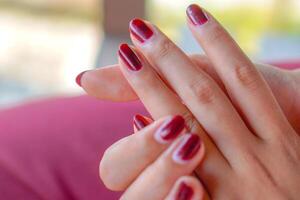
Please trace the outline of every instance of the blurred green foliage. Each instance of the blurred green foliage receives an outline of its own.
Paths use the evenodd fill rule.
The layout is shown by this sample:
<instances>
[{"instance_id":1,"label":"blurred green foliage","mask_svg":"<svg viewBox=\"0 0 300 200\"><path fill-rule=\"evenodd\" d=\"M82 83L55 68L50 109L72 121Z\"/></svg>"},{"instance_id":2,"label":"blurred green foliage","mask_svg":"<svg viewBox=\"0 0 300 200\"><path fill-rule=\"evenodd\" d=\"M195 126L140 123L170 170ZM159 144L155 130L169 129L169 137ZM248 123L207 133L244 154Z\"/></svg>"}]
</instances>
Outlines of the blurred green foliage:
<instances>
[{"instance_id":1,"label":"blurred green foliage","mask_svg":"<svg viewBox=\"0 0 300 200\"><path fill-rule=\"evenodd\" d=\"M265 34L292 35L300 35L300 17L297 13L293 13L293 10L287 2L280 1L272 7L268 8L263 8L245 6L235 7L229 7L225 9L219 9L212 7L207 8L227 29L234 37L243 49L249 53L253 53L258 49L257 43L260 38ZM185 12L185 8L174 10L160 4L148 1L149 18L163 30L168 35L176 41L180 35L180 30L185 24L186 17Z\"/></svg>"}]
</instances>

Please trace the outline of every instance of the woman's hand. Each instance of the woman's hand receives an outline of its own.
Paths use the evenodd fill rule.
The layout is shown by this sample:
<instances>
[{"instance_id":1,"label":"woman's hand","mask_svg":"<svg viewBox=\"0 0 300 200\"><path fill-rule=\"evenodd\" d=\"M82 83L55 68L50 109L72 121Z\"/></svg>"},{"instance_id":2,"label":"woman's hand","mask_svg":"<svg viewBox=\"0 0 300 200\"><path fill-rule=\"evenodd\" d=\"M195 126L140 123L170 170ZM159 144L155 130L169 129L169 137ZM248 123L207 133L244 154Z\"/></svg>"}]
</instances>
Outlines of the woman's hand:
<instances>
[{"instance_id":1,"label":"woman's hand","mask_svg":"<svg viewBox=\"0 0 300 200\"><path fill-rule=\"evenodd\" d=\"M193 5L188 8L188 24L197 40L201 44L225 88L226 92L210 77L193 62L172 42L152 24L138 20L133 20L131 24L131 36L136 49L124 44L119 49L119 64L122 72L129 83L155 119L168 114L180 114L185 117L188 129L200 135L206 147L207 156L200 166L195 170L205 185L209 196L213 199L297 199L299 195L300 175L300 141L299 136L288 122L268 85L249 59L245 55L229 35L212 16L197 6ZM138 177L136 170L125 170L132 177ZM150 162L146 155L143 162ZM164 77L165 82L159 77Z\"/></svg>"},{"instance_id":2,"label":"woman's hand","mask_svg":"<svg viewBox=\"0 0 300 200\"><path fill-rule=\"evenodd\" d=\"M201 200L204 194L204 190L198 179L190 175L203 158L204 154L204 147L198 135L194 134L186 133L184 118L177 116L171 116L157 120L150 125L131 135L119 141L106 150L100 165L100 175L107 187L113 190L125 190L121 199L135 200L142 199L157 200L166 199L175 200L173 199L184 200ZM147 119L142 119L141 123L140 115L136 120L136 124L143 124L147 123ZM135 176L131 176L130 171L135 171ZM120 180L124 181L120 186Z\"/></svg>"}]
</instances>

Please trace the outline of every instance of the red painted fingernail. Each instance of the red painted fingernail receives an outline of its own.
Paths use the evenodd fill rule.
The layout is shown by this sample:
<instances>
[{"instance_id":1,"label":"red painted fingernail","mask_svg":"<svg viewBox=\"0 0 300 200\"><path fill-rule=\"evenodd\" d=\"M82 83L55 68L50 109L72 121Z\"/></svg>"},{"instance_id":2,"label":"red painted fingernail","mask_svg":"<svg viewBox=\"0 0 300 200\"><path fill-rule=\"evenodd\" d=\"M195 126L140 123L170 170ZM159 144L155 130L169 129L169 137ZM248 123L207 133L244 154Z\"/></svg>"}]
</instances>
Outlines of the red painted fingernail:
<instances>
[{"instance_id":1,"label":"red painted fingernail","mask_svg":"<svg viewBox=\"0 0 300 200\"><path fill-rule=\"evenodd\" d=\"M134 37L138 40L143 43L144 42L150 38L153 34L153 32L149 26L147 26L147 25L143 20L139 19L133 19L130 23L130 31Z\"/></svg>"},{"instance_id":2,"label":"red painted fingernail","mask_svg":"<svg viewBox=\"0 0 300 200\"><path fill-rule=\"evenodd\" d=\"M161 125L155 133L155 138L158 142L163 143L165 143L175 138L182 132L185 127L185 122L184 118L178 115L179 116L175 116L168 119Z\"/></svg>"},{"instance_id":3,"label":"red painted fingernail","mask_svg":"<svg viewBox=\"0 0 300 200\"><path fill-rule=\"evenodd\" d=\"M178 192L176 196L176 200L191 200L193 196L194 192L192 187L188 186L186 183L182 182L179 187Z\"/></svg>"},{"instance_id":4,"label":"red painted fingernail","mask_svg":"<svg viewBox=\"0 0 300 200\"><path fill-rule=\"evenodd\" d=\"M142 67L142 65L139 59L132 49L126 44L121 44L118 52L120 57L126 64L129 69L133 71L137 71L141 69Z\"/></svg>"},{"instance_id":5,"label":"red painted fingernail","mask_svg":"<svg viewBox=\"0 0 300 200\"><path fill-rule=\"evenodd\" d=\"M133 121L134 126L138 129L136 130L140 130L142 129L150 124L149 121L143 116L138 114L134 116Z\"/></svg>"},{"instance_id":6,"label":"red painted fingernail","mask_svg":"<svg viewBox=\"0 0 300 200\"><path fill-rule=\"evenodd\" d=\"M201 146L201 141L199 136L195 134L186 134L182 139L182 141L176 151L174 152L173 157L174 161L179 162L177 163L182 163L186 161L191 160L197 153Z\"/></svg>"},{"instance_id":7,"label":"red painted fingernail","mask_svg":"<svg viewBox=\"0 0 300 200\"><path fill-rule=\"evenodd\" d=\"M84 73L88 71L87 70L85 71L84 71L80 73L76 76L76 80L75 78L77 84L81 87L82 85L81 84L81 80Z\"/></svg>"},{"instance_id":8,"label":"red painted fingernail","mask_svg":"<svg viewBox=\"0 0 300 200\"><path fill-rule=\"evenodd\" d=\"M202 8L195 4L193 4L189 6L186 11L187 15L192 23L195 25L201 25L205 24L208 20L207 16L206 15L202 9Z\"/></svg>"}]
</instances>

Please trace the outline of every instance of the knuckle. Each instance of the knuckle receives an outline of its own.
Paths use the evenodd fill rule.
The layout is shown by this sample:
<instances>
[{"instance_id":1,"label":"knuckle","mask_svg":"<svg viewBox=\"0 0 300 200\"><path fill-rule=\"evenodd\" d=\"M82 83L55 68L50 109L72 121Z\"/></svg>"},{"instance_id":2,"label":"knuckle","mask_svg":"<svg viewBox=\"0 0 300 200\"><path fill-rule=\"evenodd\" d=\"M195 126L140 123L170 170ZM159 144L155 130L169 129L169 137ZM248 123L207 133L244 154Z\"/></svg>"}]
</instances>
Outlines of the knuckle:
<instances>
[{"instance_id":1,"label":"knuckle","mask_svg":"<svg viewBox=\"0 0 300 200\"><path fill-rule=\"evenodd\" d=\"M185 114L182 114L182 116L185 120L185 123L189 131L194 132L199 132L199 124L197 120L195 118L190 112L186 112Z\"/></svg>"},{"instance_id":2,"label":"knuckle","mask_svg":"<svg viewBox=\"0 0 300 200\"><path fill-rule=\"evenodd\" d=\"M238 65L234 67L233 72L233 78L237 81L239 85L241 85L250 89L257 89L260 85L260 79L259 75L254 67L246 65Z\"/></svg>"},{"instance_id":3,"label":"knuckle","mask_svg":"<svg viewBox=\"0 0 300 200\"><path fill-rule=\"evenodd\" d=\"M154 46L153 50L153 54L156 60L157 59L163 59L169 56L172 51L174 50L175 46L170 40L166 39L162 39L158 44Z\"/></svg>"},{"instance_id":4,"label":"knuckle","mask_svg":"<svg viewBox=\"0 0 300 200\"><path fill-rule=\"evenodd\" d=\"M196 98L199 103L204 104L212 103L214 101L215 97L215 91L214 87L209 80L205 79L200 80L192 81L188 86L188 88L190 91L192 98Z\"/></svg>"},{"instance_id":5,"label":"knuckle","mask_svg":"<svg viewBox=\"0 0 300 200\"><path fill-rule=\"evenodd\" d=\"M284 156L286 159L292 162L298 162L296 161L300 160L300 152L296 150L298 150L300 145L300 141L297 134L289 127L275 127L275 133L273 130L273 141L271 141L275 144L274 146L275 148L280 149L280 151Z\"/></svg>"}]
</instances>

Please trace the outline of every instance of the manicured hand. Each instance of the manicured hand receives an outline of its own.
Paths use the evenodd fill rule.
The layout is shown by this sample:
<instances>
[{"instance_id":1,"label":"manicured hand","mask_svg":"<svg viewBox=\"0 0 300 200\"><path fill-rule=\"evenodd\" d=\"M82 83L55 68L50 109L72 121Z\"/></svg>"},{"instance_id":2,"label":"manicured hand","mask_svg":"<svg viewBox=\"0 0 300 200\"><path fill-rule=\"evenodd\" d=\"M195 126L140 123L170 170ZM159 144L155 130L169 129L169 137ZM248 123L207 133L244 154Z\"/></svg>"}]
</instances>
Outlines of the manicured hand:
<instances>
[{"instance_id":1,"label":"manicured hand","mask_svg":"<svg viewBox=\"0 0 300 200\"><path fill-rule=\"evenodd\" d=\"M119 65L123 74L135 92L155 119L168 115L181 114L186 120L187 129L200 135L206 148L206 156L204 160L196 170L197 174L204 184L209 196L214 199L297 199L300 195L299 191L300 179L300 140L299 135L293 128L282 111L269 86L254 65L246 56L230 36L212 16L196 5L191 5L187 11L189 19L188 24L195 37L202 47L221 81L224 88L202 70L155 26L141 20L133 20L130 25L132 38L135 48L124 44L120 46L119 55ZM133 177L138 177L137 170L127 171ZM125 179L120 179L119 185L126 186ZM144 156L144 163L148 162L148 156ZM138 151L132 151L133 155Z\"/></svg>"}]
</instances>

